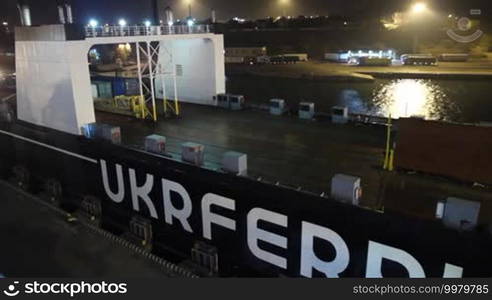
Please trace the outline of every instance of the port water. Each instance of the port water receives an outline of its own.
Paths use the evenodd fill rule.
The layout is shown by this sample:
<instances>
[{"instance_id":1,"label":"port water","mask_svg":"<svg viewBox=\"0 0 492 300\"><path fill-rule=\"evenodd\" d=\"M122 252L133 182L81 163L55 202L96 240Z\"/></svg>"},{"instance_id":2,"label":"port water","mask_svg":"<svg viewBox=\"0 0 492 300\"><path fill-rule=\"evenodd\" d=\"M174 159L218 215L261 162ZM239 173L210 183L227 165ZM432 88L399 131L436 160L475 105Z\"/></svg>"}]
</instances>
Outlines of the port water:
<instances>
[{"instance_id":1,"label":"port water","mask_svg":"<svg viewBox=\"0 0 492 300\"><path fill-rule=\"evenodd\" d=\"M348 106L351 113L387 116L391 113L392 117L407 117L417 115L426 117L426 119L473 123L492 121L492 105L488 100L492 92L492 86L489 80L470 79L466 80L405 78L389 79L376 79L371 82L337 82L328 80L322 81L316 81L282 78L268 78L248 76L228 76L227 87L231 92L245 95L249 103L260 104L267 103L270 98L284 98L288 104L294 107L303 100L315 103L318 111L328 111L334 106Z\"/></svg>"}]
</instances>

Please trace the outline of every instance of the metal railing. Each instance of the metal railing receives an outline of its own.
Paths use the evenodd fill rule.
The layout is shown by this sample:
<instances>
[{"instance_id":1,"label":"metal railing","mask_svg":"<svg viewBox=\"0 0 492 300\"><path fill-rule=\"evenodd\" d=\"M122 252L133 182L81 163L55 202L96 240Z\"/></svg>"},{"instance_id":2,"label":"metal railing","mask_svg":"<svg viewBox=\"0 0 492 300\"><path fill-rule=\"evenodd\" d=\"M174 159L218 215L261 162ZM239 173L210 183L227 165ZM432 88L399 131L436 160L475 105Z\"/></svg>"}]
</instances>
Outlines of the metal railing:
<instances>
[{"instance_id":1,"label":"metal railing","mask_svg":"<svg viewBox=\"0 0 492 300\"><path fill-rule=\"evenodd\" d=\"M210 25L195 25L191 26L183 25L175 25L171 26L103 26L95 27L89 26L85 27L85 34L87 38L104 37L138 36L165 35L192 34L197 34L210 33L211 31Z\"/></svg>"}]
</instances>

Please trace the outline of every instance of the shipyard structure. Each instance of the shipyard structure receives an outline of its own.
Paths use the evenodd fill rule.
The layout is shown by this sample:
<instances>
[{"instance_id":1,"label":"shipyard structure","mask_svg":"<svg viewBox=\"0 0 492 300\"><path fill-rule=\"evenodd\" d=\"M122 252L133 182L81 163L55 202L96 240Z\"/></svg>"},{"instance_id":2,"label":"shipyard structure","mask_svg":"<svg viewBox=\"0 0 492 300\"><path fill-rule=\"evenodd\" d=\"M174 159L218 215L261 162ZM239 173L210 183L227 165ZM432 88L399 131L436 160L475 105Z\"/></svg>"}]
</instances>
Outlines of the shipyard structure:
<instances>
[{"instance_id":1,"label":"shipyard structure","mask_svg":"<svg viewBox=\"0 0 492 300\"><path fill-rule=\"evenodd\" d=\"M225 92L224 49L223 36L210 32L208 26L151 26L105 27L84 29L73 25L47 25L32 27L16 27L16 61L18 117L20 120L74 134L80 134L83 125L95 122L94 108L87 55L90 49L95 45L108 44L133 44L137 50L140 92L142 99L145 99L146 113L151 118L156 117L155 99L174 99L185 102L207 105L214 105L214 96Z\"/></svg>"}]
</instances>

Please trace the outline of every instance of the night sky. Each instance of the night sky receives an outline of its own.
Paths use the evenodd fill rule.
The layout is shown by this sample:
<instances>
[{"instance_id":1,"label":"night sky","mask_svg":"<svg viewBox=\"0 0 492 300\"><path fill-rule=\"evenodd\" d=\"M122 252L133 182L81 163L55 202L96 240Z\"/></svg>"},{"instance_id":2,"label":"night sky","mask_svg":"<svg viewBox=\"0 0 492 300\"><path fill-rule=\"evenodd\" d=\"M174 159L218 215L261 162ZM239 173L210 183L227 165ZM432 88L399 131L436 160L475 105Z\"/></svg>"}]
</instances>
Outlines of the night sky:
<instances>
[{"instance_id":1,"label":"night sky","mask_svg":"<svg viewBox=\"0 0 492 300\"><path fill-rule=\"evenodd\" d=\"M286 15L325 15L342 14L348 16L378 16L407 8L414 0L286 0L290 3L286 7ZM120 18L126 18L131 23L140 23L145 19L152 17L152 9L151 0L72 0L74 8L74 14L77 22L86 24L91 17L98 19L102 23L115 23ZM211 8L216 9L218 20L226 20L236 16L244 18L264 18L268 16L277 16L282 14L282 9L280 5L280 0L193 0L193 15L199 19L204 19L210 16ZM422 0L437 10L449 13L461 13L472 8L480 8L486 16L492 8L492 1L488 0ZM33 24L53 23L57 21L56 0L26 0L31 4ZM17 23L18 19L16 7L16 0L0 0L0 21L6 20L11 23ZM187 16L187 7L182 0L163 0L173 8L176 18L182 18Z\"/></svg>"}]
</instances>

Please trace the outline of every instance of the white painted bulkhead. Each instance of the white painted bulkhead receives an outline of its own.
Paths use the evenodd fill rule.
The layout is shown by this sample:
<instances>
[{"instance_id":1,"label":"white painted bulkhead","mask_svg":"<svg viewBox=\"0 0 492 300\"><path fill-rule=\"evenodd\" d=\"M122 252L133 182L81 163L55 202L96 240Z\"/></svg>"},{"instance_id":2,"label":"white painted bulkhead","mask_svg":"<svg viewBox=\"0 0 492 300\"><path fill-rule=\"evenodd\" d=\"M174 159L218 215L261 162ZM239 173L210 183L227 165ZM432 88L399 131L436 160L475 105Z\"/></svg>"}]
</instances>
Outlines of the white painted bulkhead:
<instances>
[{"instance_id":1,"label":"white painted bulkhead","mask_svg":"<svg viewBox=\"0 0 492 300\"><path fill-rule=\"evenodd\" d=\"M17 91L17 113L20 120L74 134L80 134L81 127L85 124L95 122L95 117L87 58L88 46L85 41L21 41L16 43L16 69Z\"/></svg>"},{"instance_id":2,"label":"white painted bulkhead","mask_svg":"<svg viewBox=\"0 0 492 300\"><path fill-rule=\"evenodd\" d=\"M166 41L160 41L159 64L163 66L162 74L157 75L155 81L157 98L163 99L163 81L165 84L165 94L168 99L174 99L174 86L172 74L176 69L176 82L178 89L178 99L182 102L193 103L207 105L215 105L214 96L218 94L225 93L225 79L224 44L222 35L213 35L206 38L195 38Z\"/></svg>"},{"instance_id":3,"label":"white painted bulkhead","mask_svg":"<svg viewBox=\"0 0 492 300\"><path fill-rule=\"evenodd\" d=\"M213 96L225 92L225 77L223 36L210 33L194 34L99 37L71 41L65 40L65 34L59 25L22 28L21 38L16 38L17 113L20 120L70 133L80 135L83 125L95 122L95 117L87 55L91 47L100 44L111 44L145 42L158 42L172 50L174 66L179 65L182 71L177 78L177 90L179 101L208 105L214 105ZM157 74L156 82L156 98L162 98L161 75ZM163 53L159 58L159 63L162 63L164 69L172 70ZM174 99L174 89L168 87L166 94L168 99ZM171 86L170 80L165 76L164 81Z\"/></svg>"}]
</instances>

